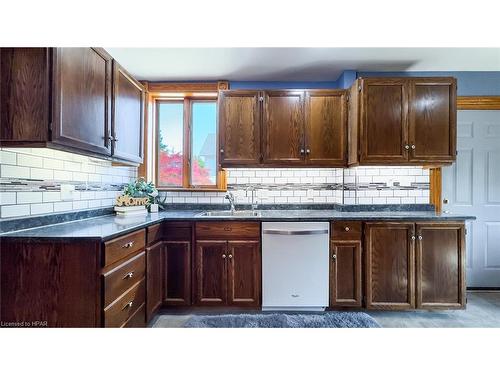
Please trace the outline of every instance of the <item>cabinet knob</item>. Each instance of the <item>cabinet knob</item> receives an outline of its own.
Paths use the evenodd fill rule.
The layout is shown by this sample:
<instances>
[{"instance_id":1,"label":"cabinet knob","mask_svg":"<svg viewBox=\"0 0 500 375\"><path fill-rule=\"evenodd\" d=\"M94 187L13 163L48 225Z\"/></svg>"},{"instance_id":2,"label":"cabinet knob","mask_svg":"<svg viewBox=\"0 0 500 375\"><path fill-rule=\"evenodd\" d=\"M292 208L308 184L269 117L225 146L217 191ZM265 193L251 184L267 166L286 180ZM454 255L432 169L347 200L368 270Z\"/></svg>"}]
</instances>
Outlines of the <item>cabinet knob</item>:
<instances>
[{"instance_id":1,"label":"cabinet knob","mask_svg":"<svg viewBox=\"0 0 500 375\"><path fill-rule=\"evenodd\" d=\"M224 149L220 149L220 153L223 154L224 153Z\"/></svg>"},{"instance_id":2,"label":"cabinet knob","mask_svg":"<svg viewBox=\"0 0 500 375\"><path fill-rule=\"evenodd\" d=\"M418 240L422 240L423 238L420 234L418 237Z\"/></svg>"},{"instance_id":3,"label":"cabinet knob","mask_svg":"<svg viewBox=\"0 0 500 375\"><path fill-rule=\"evenodd\" d=\"M347 232L351 231L350 230L350 227L347 226L343 229Z\"/></svg>"},{"instance_id":4,"label":"cabinet knob","mask_svg":"<svg viewBox=\"0 0 500 375\"><path fill-rule=\"evenodd\" d=\"M333 254L332 256L332 260L335 261L337 257L336 254Z\"/></svg>"},{"instance_id":5,"label":"cabinet knob","mask_svg":"<svg viewBox=\"0 0 500 375\"><path fill-rule=\"evenodd\" d=\"M405 145L404 148L407 150L409 150L410 146L409 145Z\"/></svg>"},{"instance_id":6,"label":"cabinet knob","mask_svg":"<svg viewBox=\"0 0 500 375\"><path fill-rule=\"evenodd\" d=\"M228 257L230 259L232 259L233 258L232 254L229 254Z\"/></svg>"},{"instance_id":7,"label":"cabinet knob","mask_svg":"<svg viewBox=\"0 0 500 375\"><path fill-rule=\"evenodd\" d=\"M412 151L413 150L417 147L413 144L411 146Z\"/></svg>"},{"instance_id":8,"label":"cabinet knob","mask_svg":"<svg viewBox=\"0 0 500 375\"><path fill-rule=\"evenodd\" d=\"M415 235L412 235L411 237L411 241L412 239L413 241L416 239Z\"/></svg>"},{"instance_id":9,"label":"cabinet knob","mask_svg":"<svg viewBox=\"0 0 500 375\"><path fill-rule=\"evenodd\" d=\"M306 149L306 154L310 154L310 149Z\"/></svg>"},{"instance_id":10,"label":"cabinet knob","mask_svg":"<svg viewBox=\"0 0 500 375\"><path fill-rule=\"evenodd\" d=\"M134 241L131 241L127 243L122 246L122 248L130 248L134 245Z\"/></svg>"},{"instance_id":11,"label":"cabinet knob","mask_svg":"<svg viewBox=\"0 0 500 375\"><path fill-rule=\"evenodd\" d=\"M222 257L224 260L226 258L226 254L223 254Z\"/></svg>"},{"instance_id":12,"label":"cabinet knob","mask_svg":"<svg viewBox=\"0 0 500 375\"><path fill-rule=\"evenodd\" d=\"M128 279L133 277L134 273L135 272L130 272L126 274L123 278L124 279Z\"/></svg>"},{"instance_id":13,"label":"cabinet knob","mask_svg":"<svg viewBox=\"0 0 500 375\"><path fill-rule=\"evenodd\" d=\"M303 155L305 151L304 149L300 149L300 154Z\"/></svg>"}]
</instances>

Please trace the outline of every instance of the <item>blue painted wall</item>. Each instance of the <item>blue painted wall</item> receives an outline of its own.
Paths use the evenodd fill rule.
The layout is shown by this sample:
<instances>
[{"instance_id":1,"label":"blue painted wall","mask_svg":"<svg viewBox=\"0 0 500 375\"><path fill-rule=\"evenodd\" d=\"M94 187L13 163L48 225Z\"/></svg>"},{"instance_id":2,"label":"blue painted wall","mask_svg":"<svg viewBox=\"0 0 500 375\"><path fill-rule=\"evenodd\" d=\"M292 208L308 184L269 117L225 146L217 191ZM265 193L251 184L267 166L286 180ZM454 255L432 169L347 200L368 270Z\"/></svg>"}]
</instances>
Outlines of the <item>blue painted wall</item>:
<instances>
[{"instance_id":1,"label":"blue painted wall","mask_svg":"<svg viewBox=\"0 0 500 375\"><path fill-rule=\"evenodd\" d=\"M479 96L500 95L500 72L454 71L441 71L437 72L433 71L434 72L358 72L357 77L382 76L420 76L424 77L447 76L452 76L457 78L458 94L460 96Z\"/></svg>"}]
</instances>

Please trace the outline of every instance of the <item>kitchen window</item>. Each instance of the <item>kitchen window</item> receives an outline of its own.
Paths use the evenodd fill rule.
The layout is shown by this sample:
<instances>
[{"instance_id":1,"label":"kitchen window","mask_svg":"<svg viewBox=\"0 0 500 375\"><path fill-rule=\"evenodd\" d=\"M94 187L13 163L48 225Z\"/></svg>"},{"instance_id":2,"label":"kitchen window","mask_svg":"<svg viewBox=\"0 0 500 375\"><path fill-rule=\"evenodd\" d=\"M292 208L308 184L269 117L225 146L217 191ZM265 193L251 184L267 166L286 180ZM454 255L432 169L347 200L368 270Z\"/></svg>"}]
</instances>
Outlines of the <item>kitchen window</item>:
<instances>
[{"instance_id":1,"label":"kitchen window","mask_svg":"<svg viewBox=\"0 0 500 375\"><path fill-rule=\"evenodd\" d=\"M213 96L193 97L176 98L163 97L155 100L156 114L156 183L159 189L170 190L186 189L199 190L217 190L219 186L219 179L217 153L217 103Z\"/></svg>"}]
</instances>

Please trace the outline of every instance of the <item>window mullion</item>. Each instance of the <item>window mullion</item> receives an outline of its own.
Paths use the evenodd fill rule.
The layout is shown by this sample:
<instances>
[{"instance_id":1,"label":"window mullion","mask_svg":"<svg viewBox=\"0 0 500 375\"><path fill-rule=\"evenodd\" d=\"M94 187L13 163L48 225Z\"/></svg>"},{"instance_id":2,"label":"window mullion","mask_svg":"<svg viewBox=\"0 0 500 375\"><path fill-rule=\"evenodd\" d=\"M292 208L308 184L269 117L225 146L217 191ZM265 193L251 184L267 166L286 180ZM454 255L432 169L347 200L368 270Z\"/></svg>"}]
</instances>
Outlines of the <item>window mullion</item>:
<instances>
[{"instance_id":1,"label":"window mullion","mask_svg":"<svg viewBox=\"0 0 500 375\"><path fill-rule=\"evenodd\" d=\"M183 177L184 175L183 184L183 188L190 188L192 184L191 169L191 148L192 138L191 115L191 102L188 98L184 98L184 138L183 142L185 153L184 151L183 166Z\"/></svg>"}]
</instances>

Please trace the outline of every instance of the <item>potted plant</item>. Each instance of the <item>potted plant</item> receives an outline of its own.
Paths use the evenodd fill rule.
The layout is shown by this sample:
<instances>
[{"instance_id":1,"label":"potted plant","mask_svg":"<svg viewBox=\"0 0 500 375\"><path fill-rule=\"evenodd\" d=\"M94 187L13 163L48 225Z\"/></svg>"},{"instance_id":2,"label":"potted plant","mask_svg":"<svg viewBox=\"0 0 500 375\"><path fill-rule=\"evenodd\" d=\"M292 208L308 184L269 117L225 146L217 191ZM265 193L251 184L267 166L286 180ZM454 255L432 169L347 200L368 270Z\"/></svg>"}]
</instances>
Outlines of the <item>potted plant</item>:
<instances>
[{"instance_id":1,"label":"potted plant","mask_svg":"<svg viewBox=\"0 0 500 375\"><path fill-rule=\"evenodd\" d=\"M120 206L127 205L125 206L143 205L150 209L151 212L158 212L158 205L156 202L158 195L158 191L155 186L152 182L146 182L144 178L141 177L135 181L130 183L126 185L123 191L123 194L117 198L117 205Z\"/></svg>"}]
</instances>

